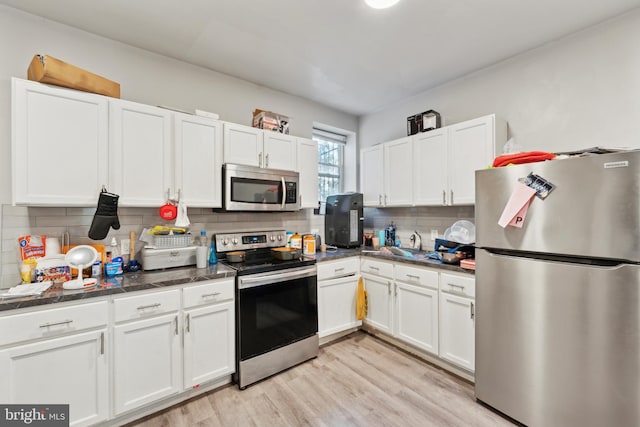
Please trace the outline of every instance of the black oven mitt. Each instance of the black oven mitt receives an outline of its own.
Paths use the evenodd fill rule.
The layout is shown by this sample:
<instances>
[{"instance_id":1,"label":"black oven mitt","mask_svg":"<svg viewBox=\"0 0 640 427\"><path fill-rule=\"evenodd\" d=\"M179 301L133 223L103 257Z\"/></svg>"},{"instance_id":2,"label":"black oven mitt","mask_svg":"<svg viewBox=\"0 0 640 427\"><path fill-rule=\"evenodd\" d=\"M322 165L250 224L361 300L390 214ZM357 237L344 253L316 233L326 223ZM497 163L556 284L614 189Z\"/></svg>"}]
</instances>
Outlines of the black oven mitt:
<instances>
[{"instance_id":1,"label":"black oven mitt","mask_svg":"<svg viewBox=\"0 0 640 427\"><path fill-rule=\"evenodd\" d=\"M119 220L117 215L118 195L106 192L104 189L100 194L96 211L89 230L88 237L94 240L103 240L107 235L110 228L117 230L120 228Z\"/></svg>"}]
</instances>

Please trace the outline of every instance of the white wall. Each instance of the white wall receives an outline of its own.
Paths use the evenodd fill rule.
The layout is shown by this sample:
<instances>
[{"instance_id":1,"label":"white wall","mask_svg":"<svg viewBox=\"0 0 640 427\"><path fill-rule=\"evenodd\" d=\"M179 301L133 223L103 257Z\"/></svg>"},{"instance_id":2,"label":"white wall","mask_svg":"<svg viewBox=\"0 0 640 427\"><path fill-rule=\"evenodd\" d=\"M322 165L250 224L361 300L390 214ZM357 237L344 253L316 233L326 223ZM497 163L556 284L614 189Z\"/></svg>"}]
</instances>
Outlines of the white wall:
<instances>
[{"instance_id":1,"label":"white wall","mask_svg":"<svg viewBox=\"0 0 640 427\"><path fill-rule=\"evenodd\" d=\"M313 121L320 122L353 132L357 130L357 117L305 99L263 87L232 77L126 45L0 5L0 41L2 57L0 64L0 150L5 155L0 156L0 203L10 203L10 77L26 78L26 70L34 54L47 54L121 83L121 98L152 105L162 105L192 111L196 108L219 113L223 120L251 125L253 110L257 108L281 113L291 118L291 134L310 138Z\"/></svg>"},{"instance_id":2,"label":"white wall","mask_svg":"<svg viewBox=\"0 0 640 427\"><path fill-rule=\"evenodd\" d=\"M509 133L524 150L564 151L597 146L640 146L640 8L625 15L507 60L488 68L425 92L378 112L361 117L359 132L360 146L365 147L406 135L406 116L431 109L438 111L448 125L494 112L509 123Z\"/></svg>"}]
</instances>

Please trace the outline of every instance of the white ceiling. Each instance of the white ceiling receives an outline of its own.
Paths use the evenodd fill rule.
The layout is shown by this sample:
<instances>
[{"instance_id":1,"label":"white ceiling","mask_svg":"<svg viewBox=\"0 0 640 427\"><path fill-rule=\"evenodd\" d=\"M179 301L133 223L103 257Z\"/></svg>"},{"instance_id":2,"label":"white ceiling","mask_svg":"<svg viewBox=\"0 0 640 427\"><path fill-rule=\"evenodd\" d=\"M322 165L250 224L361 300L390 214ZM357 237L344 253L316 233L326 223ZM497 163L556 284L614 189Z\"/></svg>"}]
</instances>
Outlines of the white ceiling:
<instances>
[{"instance_id":1,"label":"white ceiling","mask_svg":"<svg viewBox=\"0 0 640 427\"><path fill-rule=\"evenodd\" d=\"M360 0L107 0L0 0L4 4L112 39L309 99L357 115L369 113L438 85L600 22L640 6L640 0L401 0L394 8L383 10L370 9Z\"/></svg>"}]
</instances>

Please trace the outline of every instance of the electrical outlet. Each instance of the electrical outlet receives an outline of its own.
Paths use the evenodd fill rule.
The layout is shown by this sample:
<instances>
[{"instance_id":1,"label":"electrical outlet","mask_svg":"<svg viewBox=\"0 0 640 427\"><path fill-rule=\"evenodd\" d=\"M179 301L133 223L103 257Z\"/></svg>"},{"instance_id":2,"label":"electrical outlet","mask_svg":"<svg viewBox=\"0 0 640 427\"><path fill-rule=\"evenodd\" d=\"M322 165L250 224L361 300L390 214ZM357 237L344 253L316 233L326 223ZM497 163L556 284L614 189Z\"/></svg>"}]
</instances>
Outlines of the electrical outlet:
<instances>
[{"instance_id":1,"label":"electrical outlet","mask_svg":"<svg viewBox=\"0 0 640 427\"><path fill-rule=\"evenodd\" d=\"M127 254L129 254L130 246L130 239L121 239L121 249L120 253L124 255Z\"/></svg>"},{"instance_id":2,"label":"electrical outlet","mask_svg":"<svg viewBox=\"0 0 640 427\"><path fill-rule=\"evenodd\" d=\"M434 240L438 238L438 230L434 229L433 229L430 231L431 235L431 240Z\"/></svg>"}]
</instances>

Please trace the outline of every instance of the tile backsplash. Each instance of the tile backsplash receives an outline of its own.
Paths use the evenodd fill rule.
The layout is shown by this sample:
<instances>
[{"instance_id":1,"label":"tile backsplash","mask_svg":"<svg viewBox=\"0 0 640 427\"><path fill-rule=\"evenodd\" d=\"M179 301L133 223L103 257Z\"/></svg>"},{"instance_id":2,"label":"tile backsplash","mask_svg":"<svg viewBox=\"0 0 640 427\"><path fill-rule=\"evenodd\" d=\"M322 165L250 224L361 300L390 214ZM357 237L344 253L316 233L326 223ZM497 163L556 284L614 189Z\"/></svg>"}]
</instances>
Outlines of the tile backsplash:
<instances>
[{"instance_id":1,"label":"tile backsplash","mask_svg":"<svg viewBox=\"0 0 640 427\"><path fill-rule=\"evenodd\" d=\"M443 237L445 230L458 220L466 220L474 222L474 206L452 206L450 207L424 207L402 208L364 208L364 232L368 233L384 229L392 220L396 226L396 239L401 239L401 247L410 247L409 237L415 230L422 236L423 250L433 250L436 241L431 238L431 230L437 230L439 239Z\"/></svg>"},{"instance_id":2,"label":"tile backsplash","mask_svg":"<svg viewBox=\"0 0 640 427\"><path fill-rule=\"evenodd\" d=\"M120 208L118 217L122 228L111 231L103 241L94 241L86 237L96 208L30 207L17 207L9 205L0 205L1 213L1 224L2 254L0 269L1 277L0 288L8 288L20 282L17 242L18 237L29 234L54 236L59 237L65 232L69 233L71 244L101 243L108 244L114 235L118 239L128 239L131 230L139 236L143 229L151 226L172 224L161 219L156 208ZM324 217L313 214L311 210L282 213L235 213L217 212L204 208L189 208L188 213L192 233L197 236L201 230L206 230L209 236L220 232L271 229L282 229L300 232L308 232L317 229L324 239ZM409 236L415 229L421 234L424 249L432 249L435 243L430 237L430 230L438 230L440 238L446 229L459 219L474 220L474 210L472 206L461 207L433 207L364 209L364 231L369 232L385 228L392 220L397 226L397 236L401 241L403 246L409 246Z\"/></svg>"},{"instance_id":3,"label":"tile backsplash","mask_svg":"<svg viewBox=\"0 0 640 427\"><path fill-rule=\"evenodd\" d=\"M170 225L174 224L161 219L156 208L119 208L118 215L121 226L119 230L111 229L107 237L102 241L95 241L88 238L88 233L96 208L32 207L19 207L8 205L0 205L2 216L2 229L1 233L2 243L1 275L0 288L8 288L20 282L17 238L26 235L40 235L61 237L63 233L68 232L71 244L86 244L90 243L109 244L113 235L119 239L128 239L131 231L135 232L137 236L146 228L156 225ZM190 230L195 235L199 235L201 230L206 230L208 236L221 232L267 229L282 229L306 233L314 229L319 230L320 234L324 234L324 217L312 214L312 210L303 210L298 212L276 213L235 213L217 212L204 208L188 208L188 216L191 223ZM137 243L137 248L141 248L141 243Z\"/></svg>"}]
</instances>

